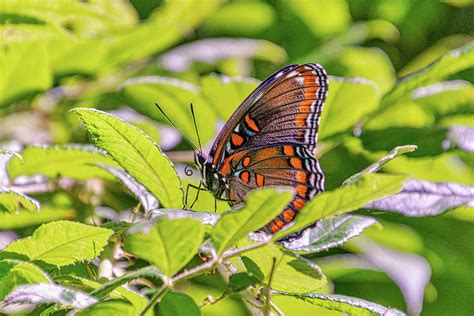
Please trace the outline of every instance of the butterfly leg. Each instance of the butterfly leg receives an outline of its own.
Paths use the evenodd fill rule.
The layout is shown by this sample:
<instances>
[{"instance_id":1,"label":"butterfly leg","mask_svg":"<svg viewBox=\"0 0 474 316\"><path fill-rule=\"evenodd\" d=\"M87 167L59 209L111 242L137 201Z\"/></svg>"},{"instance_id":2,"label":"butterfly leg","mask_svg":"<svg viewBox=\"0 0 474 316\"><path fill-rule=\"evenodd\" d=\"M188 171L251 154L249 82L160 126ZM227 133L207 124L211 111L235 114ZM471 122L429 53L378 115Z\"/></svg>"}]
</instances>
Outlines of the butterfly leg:
<instances>
[{"instance_id":1,"label":"butterfly leg","mask_svg":"<svg viewBox=\"0 0 474 316\"><path fill-rule=\"evenodd\" d=\"M193 185L191 185L192 187L197 189L197 193L195 198L193 202L190 206L190 210L192 208L197 201L199 197L200 192L202 189L202 183L200 180L199 185L198 187L197 187Z\"/></svg>"}]
</instances>

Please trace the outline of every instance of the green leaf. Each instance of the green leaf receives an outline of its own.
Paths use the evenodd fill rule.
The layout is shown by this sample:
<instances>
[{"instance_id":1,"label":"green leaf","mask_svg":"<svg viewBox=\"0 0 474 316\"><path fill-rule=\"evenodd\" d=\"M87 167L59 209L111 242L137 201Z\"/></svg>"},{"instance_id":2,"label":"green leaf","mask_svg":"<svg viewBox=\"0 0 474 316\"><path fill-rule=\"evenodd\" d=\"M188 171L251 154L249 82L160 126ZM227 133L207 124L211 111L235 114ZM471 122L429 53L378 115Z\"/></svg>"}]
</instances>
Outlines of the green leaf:
<instances>
[{"instance_id":1,"label":"green leaf","mask_svg":"<svg viewBox=\"0 0 474 316\"><path fill-rule=\"evenodd\" d=\"M365 174L358 182L339 188L335 190L321 193L315 198L309 201L299 212L295 220L294 225L285 230L277 232L274 236L275 240L292 234L299 231L304 228L309 226L321 219L326 217L356 210L365 206L370 202L398 193L402 188L403 184L407 177L399 175L373 174Z\"/></svg>"},{"instance_id":2,"label":"green leaf","mask_svg":"<svg viewBox=\"0 0 474 316\"><path fill-rule=\"evenodd\" d=\"M268 283L273 263L273 258L276 258L276 263L272 281L271 288L275 290L302 293L314 291L319 291L327 285L327 281L320 268L315 263L304 258L283 250L278 246L274 244L270 244L260 248L246 252L245 255L257 265L265 277L264 282Z\"/></svg>"},{"instance_id":3,"label":"green leaf","mask_svg":"<svg viewBox=\"0 0 474 316\"><path fill-rule=\"evenodd\" d=\"M130 316L134 316L138 314L138 311L134 307L134 306L127 302L122 300L110 300L98 302L74 314L78 316L115 316L119 315Z\"/></svg>"},{"instance_id":4,"label":"green leaf","mask_svg":"<svg viewBox=\"0 0 474 316\"><path fill-rule=\"evenodd\" d=\"M474 42L469 43L444 55L432 64L415 73L403 78L382 100L381 107L383 109L407 99L410 97L410 92L417 88L431 84L442 80L450 75L474 66Z\"/></svg>"},{"instance_id":5,"label":"green leaf","mask_svg":"<svg viewBox=\"0 0 474 316\"><path fill-rule=\"evenodd\" d=\"M282 3L288 10L298 16L314 35L318 37L326 37L340 33L346 30L349 26L351 18L348 5L345 1L337 0L335 1L311 1L307 2L303 1L288 1ZM325 12L327 14L321 14L321 12ZM313 18L318 15L317 19Z\"/></svg>"},{"instance_id":6,"label":"green leaf","mask_svg":"<svg viewBox=\"0 0 474 316\"><path fill-rule=\"evenodd\" d=\"M58 266L62 266L85 260L92 259L98 256L102 251L113 232L108 229L90 226L75 222L63 221L59 221L41 225L31 236L13 242L6 247L5 251L24 255L33 261L37 260Z\"/></svg>"},{"instance_id":7,"label":"green leaf","mask_svg":"<svg viewBox=\"0 0 474 316\"><path fill-rule=\"evenodd\" d=\"M344 78L331 76L330 79L328 97L325 103L319 130L321 139L339 132L343 132L354 127L356 123L366 115L377 108L381 97L380 89L372 82L362 78ZM347 112L347 105L349 99L351 106L351 110Z\"/></svg>"},{"instance_id":8,"label":"green leaf","mask_svg":"<svg viewBox=\"0 0 474 316\"><path fill-rule=\"evenodd\" d=\"M384 93L391 89L395 83L395 72L389 57L381 50L376 48L356 47L345 47L337 56L335 62L344 70L343 75L347 77L362 77L376 83L380 89L382 93Z\"/></svg>"},{"instance_id":9,"label":"green leaf","mask_svg":"<svg viewBox=\"0 0 474 316\"><path fill-rule=\"evenodd\" d=\"M196 145L198 143L190 107L191 102L195 108L197 126L200 133L201 140L204 144L214 136L214 130L212 122L215 122L215 113L204 98L200 94L199 87L187 82L176 79L156 76L148 76L129 79L122 84L122 90L125 98L130 105L138 111L152 118L168 123L168 121L156 107L154 103L158 104L171 120L175 124L182 130L184 134L191 138Z\"/></svg>"},{"instance_id":10,"label":"green leaf","mask_svg":"<svg viewBox=\"0 0 474 316\"><path fill-rule=\"evenodd\" d=\"M343 185L351 184L356 182L360 180L364 175L370 173L374 173L380 170L385 164L401 155L415 151L418 147L414 145L406 145L404 146L398 146L392 149L388 154L384 156L374 163L360 172L355 174L346 180L344 181Z\"/></svg>"},{"instance_id":11,"label":"green leaf","mask_svg":"<svg viewBox=\"0 0 474 316\"><path fill-rule=\"evenodd\" d=\"M13 290L17 287L21 285L27 284L50 283L52 282L47 274L38 267L30 263L12 260L2 260L0 263L0 302Z\"/></svg>"},{"instance_id":12,"label":"green leaf","mask_svg":"<svg viewBox=\"0 0 474 316\"><path fill-rule=\"evenodd\" d=\"M263 281L263 280L265 276L264 275L258 266L249 258L245 256L242 256L241 259L246 268L248 273L253 276L257 278L260 282Z\"/></svg>"},{"instance_id":13,"label":"green leaf","mask_svg":"<svg viewBox=\"0 0 474 316\"><path fill-rule=\"evenodd\" d=\"M172 164L169 160L161 151L158 145L141 131L127 123L113 116L97 110L91 109L75 109L74 112L78 114L89 132L96 146L107 151L117 163L123 167L127 172L150 191L166 207L181 207L183 202L183 193L180 180Z\"/></svg>"},{"instance_id":14,"label":"green leaf","mask_svg":"<svg viewBox=\"0 0 474 316\"><path fill-rule=\"evenodd\" d=\"M57 147L59 146L49 147L40 147L28 146L21 153L23 157L23 164L18 160L11 160L7 167L8 173L11 179L20 176L28 176L40 174L53 178L58 176L69 177L80 180L84 180L96 177L108 179L114 179L109 173L95 165L98 163L115 166L117 165L112 159L104 154L90 147L83 146Z\"/></svg>"},{"instance_id":15,"label":"green leaf","mask_svg":"<svg viewBox=\"0 0 474 316\"><path fill-rule=\"evenodd\" d=\"M401 316L406 314L394 308L388 308L378 304L357 298L340 295L333 295L313 293L299 294L279 292L275 292L275 294L297 297L298 298L327 309L342 312L348 315L378 316L382 315L387 316Z\"/></svg>"},{"instance_id":16,"label":"green leaf","mask_svg":"<svg viewBox=\"0 0 474 316\"><path fill-rule=\"evenodd\" d=\"M359 235L366 229L371 226L376 224L377 222L374 218L365 216L345 215L341 215L318 221L315 227L312 226L302 231L300 235L296 238L282 241L281 244L294 252L304 254L319 252L343 245L346 241Z\"/></svg>"},{"instance_id":17,"label":"green leaf","mask_svg":"<svg viewBox=\"0 0 474 316\"><path fill-rule=\"evenodd\" d=\"M288 190L271 188L262 188L249 193L246 198L245 206L238 210L224 213L220 219L216 224L211 234L212 239L216 248L218 257L226 250L232 247L241 240L247 237L248 234L261 228L281 213L284 207L289 203L292 198L294 193Z\"/></svg>"},{"instance_id":18,"label":"green leaf","mask_svg":"<svg viewBox=\"0 0 474 316\"><path fill-rule=\"evenodd\" d=\"M245 36L250 36L258 34L271 26L276 18L276 13L272 5L264 2L237 2L233 3L228 3L220 8L205 20L204 27L214 34Z\"/></svg>"},{"instance_id":19,"label":"green leaf","mask_svg":"<svg viewBox=\"0 0 474 316\"><path fill-rule=\"evenodd\" d=\"M242 79L223 76L209 75L202 78L201 83L201 94L209 101L213 108L221 118L227 120L232 115L235 110L258 85L258 81L249 79Z\"/></svg>"},{"instance_id":20,"label":"green leaf","mask_svg":"<svg viewBox=\"0 0 474 316\"><path fill-rule=\"evenodd\" d=\"M31 41L11 44L0 47L0 72L2 75L0 78L0 108L6 106L13 100L25 95L48 89L52 84L52 75L48 60L48 56L46 48L46 44L42 41ZM34 72L30 71L34 68Z\"/></svg>"},{"instance_id":21,"label":"green leaf","mask_svg":"<svg viewBox=\"0 0 474 316\"><path fill-rule=\"evenodd\" d=\"M40 209L40 205L38 201L34 199L12 189L2 188L0 185L0 213L5 212L5 211L10 213L17 212L21 210L25 210L31 213ZM16 161L15 159L11 161Z\"/></svg>"},{"instance_id":22,"label":"green leaf","mask_svg":"<svg viewBox=\"0 0 474 316\"><path fill-rule=\"evenodd\" d=\"M163 275L170 277L177 273L186 264L190 261L197 252L203 240L205 230L205 226L200 222L195 220L183 218L183 219L160 219L157 224L152 227L148 225L138 224L130 228L124 242L124 249L129 252L157 266Z\"/></svg>"},{"instance_id":23,"label":"green leaf","mask_svg":"<svg viewBox=\"0 0 474 316\"><path fill-rule=\"evenodd\" d=\"M257 284L260 280L254 276L246 272L240 272L234 274L230 276L228 286L229 284L229 287L232 291L237 292L245 289L250 286Z\"/></svg>"},{"instance_id":24,"label":"green leaf","mask_svg":"<svg viewBox=\"0 0 474 316\"><path fill-rule=\"evenodd\" d=\"M182 315L191 316L202 315L199 308L191 297L183 293L173 292L168 292L159 303L154 307L155 315L177 315L175 316Z\"/></svg>"}]
</instances>

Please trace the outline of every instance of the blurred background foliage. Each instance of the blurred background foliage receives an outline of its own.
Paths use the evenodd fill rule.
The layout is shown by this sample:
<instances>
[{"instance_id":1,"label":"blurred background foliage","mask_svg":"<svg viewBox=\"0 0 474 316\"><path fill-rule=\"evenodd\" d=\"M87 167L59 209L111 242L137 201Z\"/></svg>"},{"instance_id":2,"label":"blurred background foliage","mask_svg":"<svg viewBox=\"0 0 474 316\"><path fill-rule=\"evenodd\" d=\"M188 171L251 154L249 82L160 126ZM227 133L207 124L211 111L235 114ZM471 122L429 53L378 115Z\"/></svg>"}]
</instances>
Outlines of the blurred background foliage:
<instances>
[{"instance_id":1,"label":"blurred background foliage","mask_svg":"<svg viewBox=\"0 0 474 316\"><path fill-rule=\"evenodd\" d=\"M474 126L474 80L472 42L474 38L474 4L470 1L457 0L447 1L417 0L247 1L193 0L167 1L135 0L126 1L2 0L0 6L0 137L3 149L19 151L25 146L22 164L14 158L7 166L12 186L21 187L43 203L37 214L0 212L0 229L10 238L29 235L38 224L60 219L72 219L86 222L117 218L137 202L105 171L90 166L86 170L85 161L101 162L101 156L82 147L53 147L46 150L31 146L87 143L87 136L76 118L67 112L74 107L92 107L108 111L136 125L157 141L182 170L182 164L191 161L190 146L166 121L153 104L157 101L184 132L195 140L189 108L191 102L196 106L199 131L204 142L209 143L240 102L268 75L287 64L313 62L321 63L330 75L330 92L321 123L319 154L326 177L326 189L336 188L348 177L364 168L397 145L416 144L419 150L388 163L382 171L409 174L424 180L474 184L474 150L450 143L446 137L452 126ZM474 286L474 242L472 209L460 208L444 215L420 219L404 217L393 213L376 215L386 229L367 233L372 239L389 248L425 258L432 268L432 278L424 293L423 315L472 315ZM323 254L325 259L314 258L331 280L336 293L359 297L405 310L407 302L398 286L384 273L344 260L344 253L357 251L348 247ZM422 82L424 87L406 88L403 94L390 93L399 79L427 66L450 51L462 47L457 55L470 54L464 63L442 65ZM219 295L222 281L217 278L199 277L182 290L201 301L208 294ZM226 300L203 310L206 314L245 313L245 309L238 301ZM302 301L298 305L286 298L275 298L276 302L290 315L316 312L314 307ZM35 191L34 174L44 174L55 190ZM202 210L212 210L213 198L204 194L196 208ZM83 157L70 153L81 149ZM75 180L64 185L63 177Z\"/></svg>"}]
</instances>

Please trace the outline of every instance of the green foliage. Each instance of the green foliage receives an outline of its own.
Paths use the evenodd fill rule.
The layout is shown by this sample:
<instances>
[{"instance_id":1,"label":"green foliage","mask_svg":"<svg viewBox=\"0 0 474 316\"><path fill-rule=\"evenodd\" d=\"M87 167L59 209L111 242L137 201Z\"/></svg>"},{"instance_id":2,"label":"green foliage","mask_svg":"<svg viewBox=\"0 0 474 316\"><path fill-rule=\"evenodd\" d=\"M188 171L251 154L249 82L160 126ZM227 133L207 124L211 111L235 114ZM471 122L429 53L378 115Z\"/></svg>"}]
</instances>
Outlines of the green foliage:
<instances>
[{"instance_id":1,"label":"green foliage","mask_svg":"<svg viewBox=\"0 0 474 316\"><path fill-rule=\"evenodd\" d=\"M110 115L99 111L87 109L76 109L75 111L84 123L97 147L103 149L133 177L139 181L153 194L157 197L164 206L171 207L177 207L182 206L183 194L180 180L177 176L176 172L168 158L164 155L158 145L150 138L137 129L127 123L116 118Z\"/></svg>"},{"instance_id":2,"label":"green foliage","mask_svg":"<svg viewBox=\"0 0 474 316\"><path fill-rule=\"evenodd\" d=\"M261 228L282 212L283 208L289 203L293 196L293 192L283 190L279 192L272 189L264 189L248 194L246 201L246 205L242 209L225 213L217 223L211 234L211 236L219 256L227 249L231 247L243 239L247 237L248 234Z\"/></svg>"},{"instance_id":3,"label":"green foliage","mask_svg":"<svg viewBox=\"0 0 474 316\"><path fill-rule=\"evenodd\" d=\"M234 315L238 314L333 315L401 315L400 309L414 315L464 315L470 310L474 286L466 276L471 273L474 184L474 44L469 28L470 1L340 1L143 1L65 1L3 0L0 10L0 245L6 245L0 255L0 313L130 315ZM211 192L189 188L185 198L182 185L199 185L199 172L188 178L199 135L205 154L222 125L262 79L285 65L308 62L322 64L329 75L329 91L320 122L317 156L325 176L325 192L314 197L299 211L294 221L272 236L258 231L281 213L295 193L289 188L264 188L250 192L244 203L231 209L225 200L217 203ZM194 143L179 135L165 115ZM195 122L189 104L193 103Z\"/></svg>"},{"instance_id":4,"label":"green foliage","mask_svg":"<svg viewBox=\"0 0 474 316\"><path fill-rule=\"evenodd\" d=\"M64 221L57 221L40 226L30 237L15 241L6 247L4 251L27 256L32 261L38 261L60 266L66 265L97 257L102 251L112 233L111 230L103 228L90 226L74 222Z\"/></svg>"},{"instance_id":5,"label":"green foliage","mask_svg":"<svg viewBox=\"0 0 474 316\"><path fill-rule=\"evenodd\" d=\"M181 269L185 264L189 262L196 253L202 242L205 230L203 225L198 221L187 219L161 219L157 224L150 228L141 224L130 228L128 236L124 239L124 249L129 252L139 257L148 261L158 267L161 272L165 276L171 277ZM154 248L156 249L153 253L149 250Z\"/></svg>"}]
</instances>

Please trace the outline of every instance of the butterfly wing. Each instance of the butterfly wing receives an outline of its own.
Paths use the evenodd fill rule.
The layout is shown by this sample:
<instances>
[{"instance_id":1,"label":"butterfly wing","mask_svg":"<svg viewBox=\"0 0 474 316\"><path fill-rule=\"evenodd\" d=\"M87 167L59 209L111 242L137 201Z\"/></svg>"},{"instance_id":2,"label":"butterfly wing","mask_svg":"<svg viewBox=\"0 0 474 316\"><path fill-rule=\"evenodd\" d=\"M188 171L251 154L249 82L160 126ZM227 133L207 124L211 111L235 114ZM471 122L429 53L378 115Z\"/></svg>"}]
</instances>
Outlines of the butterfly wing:
<instances>
[{"instance_id":1,"label":"butterfly wing","mask_svg":"<svg viewBox=\"0 0 474 316\"><path fill-rule=\"evenodd\" d=\"M250 95L230 118L212 146L210 153L212 167L219 173L218 180L222 177L229 180L223 182L229 188L225 195L235 204L243 202L247 192L255 188L270 185L281 185L294 187L298 193L293 200L281 214L264 228L269 232L274 232L293 220L297 212L307 201L324 188L324 176L313 153L316 146L319 120L328 89L327 76L323 68L318 64L290 65L268 78ZM222 191L223 185L217 185L218 191ZM211 181L214 174L211 172L208 176Z\"/></svg>"},{"instance_id":2,"label":"butterfly wing","mask_svg":"<svg viewBox=\"0 0 474 316\"><path fill-rule=\"evenodd\" d=\"M248 97L231 117L223 128L213 145L210 152L213 165L220 167L225 159L238 151L258 147L265 147L280 144L296 145L306 148L312 153L315 149L320 116L328 90L327 77L325 70L319 64L289 65L268 78Z\"/></svg>"}]
</instances>

